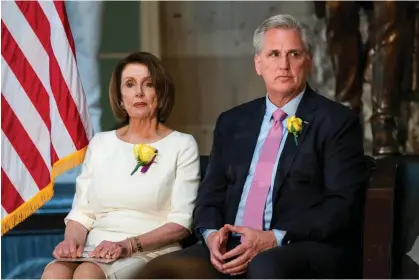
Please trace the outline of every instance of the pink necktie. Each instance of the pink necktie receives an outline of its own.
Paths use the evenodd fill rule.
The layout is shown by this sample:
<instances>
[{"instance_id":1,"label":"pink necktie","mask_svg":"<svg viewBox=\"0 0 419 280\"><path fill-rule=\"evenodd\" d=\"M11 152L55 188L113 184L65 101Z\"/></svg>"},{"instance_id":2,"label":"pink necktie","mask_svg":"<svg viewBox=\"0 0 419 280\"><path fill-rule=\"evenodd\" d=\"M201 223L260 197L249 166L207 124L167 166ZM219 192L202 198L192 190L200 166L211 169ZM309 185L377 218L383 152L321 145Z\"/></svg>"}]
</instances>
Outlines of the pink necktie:
<instances>
[{"instance_id":1,"label":"pink necktie","mask_svg":"<svg viewBox=\"0 0 419 280\"><path fill-rule=\"evenodd\" d=\"M271 185L272 173L283 134L283 130L282 121L287 114L280 109L277 109L273 114L274 123L270 130L264 143L262 149L255 171L254 177L252 182L245 206L243 220L243 226L247 226L256 229L263 229L263 224L264 210L267 197Z\"/></svg>"}]
</instances>

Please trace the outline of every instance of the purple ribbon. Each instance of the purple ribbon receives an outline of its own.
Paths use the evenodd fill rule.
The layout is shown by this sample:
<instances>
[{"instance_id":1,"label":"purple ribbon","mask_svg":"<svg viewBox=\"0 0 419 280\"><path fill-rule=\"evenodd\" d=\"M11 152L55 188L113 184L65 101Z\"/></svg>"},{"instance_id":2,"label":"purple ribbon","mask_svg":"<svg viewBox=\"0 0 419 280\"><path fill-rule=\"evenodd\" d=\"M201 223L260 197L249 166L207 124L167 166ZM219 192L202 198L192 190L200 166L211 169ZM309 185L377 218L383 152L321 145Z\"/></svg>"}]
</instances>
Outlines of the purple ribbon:
<instances>
[{"instance_id":1,"label":"purple ribbon","mask_svg":"<svg viewBox=\"0 0 419 280\"><path fill-rule=\"evenodd\" d=\"M154 161L157 155L158 154L155 154L152 159L148 164L142 166L141 171L143 173L145 173L149 168Z\"/></svg>"}]
</instances>

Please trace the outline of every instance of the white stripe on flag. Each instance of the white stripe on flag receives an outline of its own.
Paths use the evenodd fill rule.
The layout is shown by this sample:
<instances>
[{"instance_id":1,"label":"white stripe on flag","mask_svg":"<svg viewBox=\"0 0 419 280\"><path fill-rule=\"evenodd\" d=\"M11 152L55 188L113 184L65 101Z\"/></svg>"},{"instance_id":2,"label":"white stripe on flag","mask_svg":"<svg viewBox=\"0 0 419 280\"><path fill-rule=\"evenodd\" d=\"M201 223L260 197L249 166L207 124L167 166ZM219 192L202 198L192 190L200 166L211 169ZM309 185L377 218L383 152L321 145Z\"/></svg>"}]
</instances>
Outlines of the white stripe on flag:
<instances>
[{"instance_id":1,"label":"white stripe on flag","mask_svg":"<svg viewBox=\"0 0 419 280\"><path fill-rule=\"evenodd\" d=\"M51 171L50 139L50 134L47 127L36 109L14 74L5 60L1 56L2 68L2 92L4 97L7 101L34 144L39 151L49 171Z\"/></svg>"},{"instance_id":2,"label":"white stripe on flag","mask_svg":"<svg viewBox=\"0 0 419 280\"><path fill-rule=\"evenodd\" d=\"M49 79L49 69L46 63L49 59L48 55L38 38L24 16L19 9L17 5L14 1L6 1L2 3L3 12L7 9L8 13L2 13L2 19L16 42L37 75L47 92L50 93L51 89Z\"/></svg>"},{"instance_id":3,"label":"white stripe on flag","mask_svg":"<svg viewBox=\"0 0 419 280\"><path fill-rule=\"evenodd\" d=\"M87 109L86 99L82 93L83 89L79 78L75 60L66 34L60 18L53 2L51 1L38 1L50 23L51 29L51 42L53 51L58 63L71 95L76 105L76 107L79 113L86 132L87 138L90 139L92 130L89 113Z\"/></svg>"},{"instance_id":4,"label":"white stripe on flag","mask_svg":"<svg viewBox=\"0 0 419 280\"><path fill-rule=\"evenodd\" d=\"M50 94L51 120L51 136L52 134L51 140L57 154L60 159L73 153L77 151L75 146L70 136L68 131L64 125L59 112L54 98Z\"/></svg>"},{"instance_id":5,"label":"white stripe on flag","mask_svg":"<svg viewBox=\"0 0 419 280\"><path fill-rule=\"evenodd\" d=\"M2 13L2 19L13 37L37 75L49 95L52 132L52 143L56 151L59 158L66 156L76 151L76 148L60 116L50 85L50 75L48 67L46 67L46 61L50 61L48 55L41 43L24 16L19 9L14 1L2 1L3 11L7 10L7 13ZM2 84L6 81L2 79Z\"/></svg>"},{"instance_id":6,"label":"white stripe on flag","mask_svg":"<svg viewBox=\"0 0 419 280\"><path fill-rule=\"evenodd\" d=\"M5 218L7 215L8 214L6 210L2 207L1 208L1 219Z\"/></svg>"},{"instance_id":7,"label":"white stripe on flag","mask_svg":"<svg viewBox=\"0 0 419 280\"><path fill-rule=\"evenodd\" d=\"M2 148L1 165L4 171L7 175L10 181L25 202L30 199L40 191L36 184L33 178L21 160L14 148L11 144L6 136L2 130L1 133L1 146Z\"/></svg>"}]
</instances>

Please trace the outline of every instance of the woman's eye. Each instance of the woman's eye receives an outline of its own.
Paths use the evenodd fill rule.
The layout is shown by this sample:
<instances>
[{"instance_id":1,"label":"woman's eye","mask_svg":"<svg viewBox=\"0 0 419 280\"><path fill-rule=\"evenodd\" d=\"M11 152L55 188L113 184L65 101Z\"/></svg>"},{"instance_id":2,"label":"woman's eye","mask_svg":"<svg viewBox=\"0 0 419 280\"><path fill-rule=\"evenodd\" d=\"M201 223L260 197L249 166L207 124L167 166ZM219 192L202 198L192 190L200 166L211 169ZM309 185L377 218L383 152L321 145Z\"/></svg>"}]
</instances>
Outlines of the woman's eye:
<instances>
[{"instance_id":1,"label":"woman's eye","mask_svg":"<svg viewBox=\"0 0 419 280\"><path fill-rule=\"evenodd\" d=\"M149 82L145 84L147 85L146 86L151 88L154 87L153 83Z\"/></svg>"},{"instance_id":2,"label":"woman's eye","mask_svg":"<svg viewBox=\"0 0 419 280\"><path fill-rule=\"evenodd\" d=\"M131 82L127 82L129 83L126 83L126 86L129 88L133 87L135 85Z\"/></svg>"}]
</instances>

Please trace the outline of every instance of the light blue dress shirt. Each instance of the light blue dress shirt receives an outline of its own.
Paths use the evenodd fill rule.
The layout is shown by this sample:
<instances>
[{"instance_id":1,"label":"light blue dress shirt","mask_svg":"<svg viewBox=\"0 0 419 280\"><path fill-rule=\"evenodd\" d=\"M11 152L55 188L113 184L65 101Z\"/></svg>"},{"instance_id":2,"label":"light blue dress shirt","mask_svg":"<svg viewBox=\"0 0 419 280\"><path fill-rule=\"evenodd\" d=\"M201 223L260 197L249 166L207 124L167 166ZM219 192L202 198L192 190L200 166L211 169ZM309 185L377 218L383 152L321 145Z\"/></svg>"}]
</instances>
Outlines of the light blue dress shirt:
<instances>
[{"instance_id":1,"label":"light blue dress shirt","mask_svg":"<svg viewBox=\"0 0 419 280\"><path fill-rule=\"evenodd\" d=\"M242 226L245 205L255 173L256 166L260 156L263 145L273 124L272 114L278 109L269 99L267 94L266 99L266 109L257 142L248 173L244 186L235 221L235 225ZM274 166L271 181L271 186L268 193L264 213L264 230L269 230L271 222L273 209L272 196L273 185L274 185L276 175L276 171L279 164L279 161L288 133L286 126L286 119L295 115L299 104L303 96L305 88L301 93L281 108L288 116L282 121L283 129L283 135ZM281 230L273 229L277 242L278 246L280 246L286 232ZM203 231L203 236L206 243L209 233L216 231L215 229L208 229Z\"/></svg>"}]
</instances>

